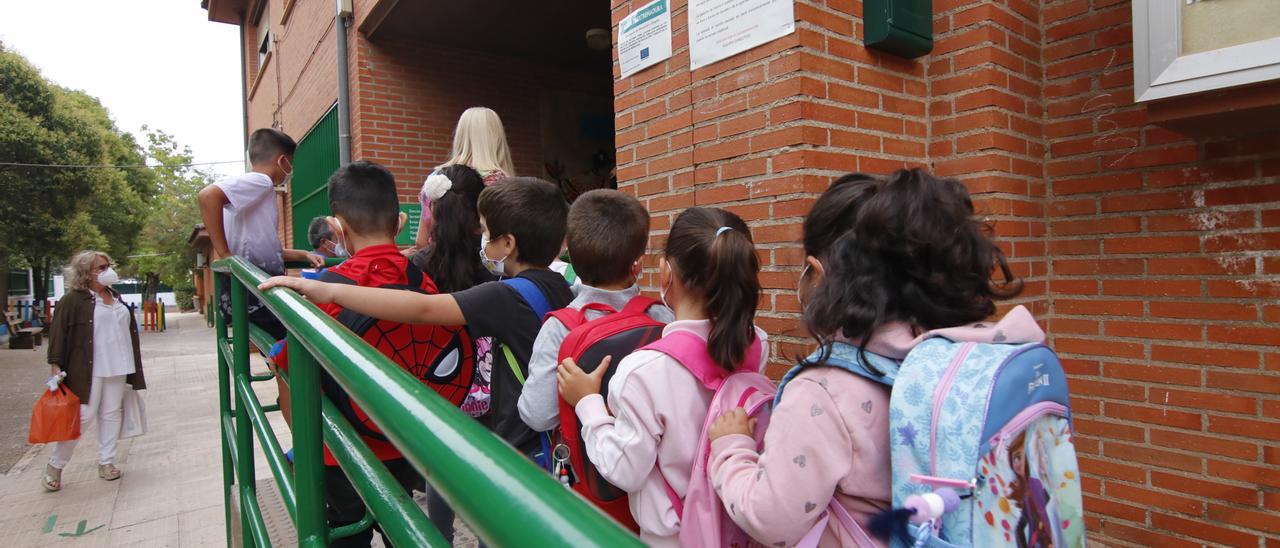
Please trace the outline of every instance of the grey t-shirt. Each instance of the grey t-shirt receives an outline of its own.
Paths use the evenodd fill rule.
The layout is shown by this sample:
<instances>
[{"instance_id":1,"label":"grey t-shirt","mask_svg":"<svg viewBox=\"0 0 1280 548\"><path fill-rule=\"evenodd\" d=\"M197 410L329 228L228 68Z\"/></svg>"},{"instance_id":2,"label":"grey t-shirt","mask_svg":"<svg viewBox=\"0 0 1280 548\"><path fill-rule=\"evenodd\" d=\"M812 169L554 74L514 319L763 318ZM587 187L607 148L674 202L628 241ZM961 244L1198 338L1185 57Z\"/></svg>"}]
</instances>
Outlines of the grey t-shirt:
<instances>
[{"instance_id":1,"label":"grey t-shirt","mask_svg":"<svg viewBox=\"0 0 1280 548\"><path fill-rule=\"evenodd\" d=\"M242 174L213 183L222 190L228 201L223 210L225 236L231 253L241 256L270 275L284 274L284 267L282 255L283 249L278 232L278 215L273 182L266 174L255 172Z\"/></svg>"},{"instance_id":2,"label":"grey t-shirt","mask_svg":"<svg viewBox=\"0 0 1280 548\"><path fill-rule=\"evenodd\" d=\"M553 317L545 321L535 340L529 364L529 373L518 402L519 416L529 428L539 432L551 430L559 425L559 399L556 375L560 347L568 333L566 326ZM588 303L602 303L616 310L623 308L631 299L639 294L639 287L635 285L625 290L611 291L600 289L584 284L574 285L575 296L567 308L580 309ZM674 321L674 314L667 306L658 305L650 308L647 313L653 319L666 323ZM604 312L588 310L586 316L588 321L604 316ZM620 355L612 361L615 366L621 360Z\"/></svg>"}]
</instances>

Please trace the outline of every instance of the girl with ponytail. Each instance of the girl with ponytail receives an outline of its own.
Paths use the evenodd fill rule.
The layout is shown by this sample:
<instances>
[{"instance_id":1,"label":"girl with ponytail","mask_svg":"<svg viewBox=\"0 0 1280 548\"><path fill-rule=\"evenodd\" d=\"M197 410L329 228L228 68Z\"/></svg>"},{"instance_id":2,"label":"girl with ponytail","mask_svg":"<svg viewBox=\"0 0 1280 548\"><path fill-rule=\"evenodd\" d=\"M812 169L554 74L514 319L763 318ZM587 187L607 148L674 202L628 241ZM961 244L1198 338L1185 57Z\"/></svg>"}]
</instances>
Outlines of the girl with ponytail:
<instances>
[{"instance_id":1,"label":"girl with ponytail","mask_svg":"<svg viewBox=\"0 0 1280 548\"><path fill-rule=\"evenodd\" d=\"M643 348L629 355L610 357L588 375L567 359L557 371L561 394L577 411L588 456L606 480L629 493L631 510L641 530L641 538L650 546L678 546L680 519L674 497L683 498L688 489L695 453L704 440L701 430L714 393L681 362L656 349ZM737 215L718 209L692 207L679 215L672 226L660 265L661 298L674 311L676 320L663 330L663 341L673 337L695 342L725 375L740 370L761 370L768 355L766 333L752 323L760 293L758 260L748 227ZM621 359L609 385L607 403L599 394L600 383L611 359Z\"/></svg>"}]
</instances>

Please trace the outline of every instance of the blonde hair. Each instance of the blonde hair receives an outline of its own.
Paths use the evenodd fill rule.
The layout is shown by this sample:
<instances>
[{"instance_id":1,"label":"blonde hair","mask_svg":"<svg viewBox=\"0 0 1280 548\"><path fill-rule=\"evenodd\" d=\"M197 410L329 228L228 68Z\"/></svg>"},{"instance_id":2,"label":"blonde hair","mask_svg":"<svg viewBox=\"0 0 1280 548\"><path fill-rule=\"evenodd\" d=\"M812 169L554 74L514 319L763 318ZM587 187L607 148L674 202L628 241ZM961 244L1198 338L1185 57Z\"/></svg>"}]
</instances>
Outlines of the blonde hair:
<instances>
[{"instance_id":1,"label":"blonde hair","mask_svg":"<svg viewBox=\"0 0 1280 548\"><path fill-rule=\"evenodd\" d=\"M458 164L469 166L483 174L495 170L501 170L508 177L516 176L503 125L497 113L486 107L473 107L466 110L461 116L456 127L452 149L452 157L440 168Z\"/></svg>"},{"instance_id":2,"label":"blonde hair","mask_svg":"<svg viewBox=\"0 0 1280 548\"><path fill-rule=\"evenodd\" d=\"M64 281L67 288L71 290L88 290L93 276L92 272L93 264L98 257L106 258L109 263L113 262L110 256L103 252L91 250L86 250L77 253L71 257L67 266L64 270Z\"/></svg>"}]
</instances>

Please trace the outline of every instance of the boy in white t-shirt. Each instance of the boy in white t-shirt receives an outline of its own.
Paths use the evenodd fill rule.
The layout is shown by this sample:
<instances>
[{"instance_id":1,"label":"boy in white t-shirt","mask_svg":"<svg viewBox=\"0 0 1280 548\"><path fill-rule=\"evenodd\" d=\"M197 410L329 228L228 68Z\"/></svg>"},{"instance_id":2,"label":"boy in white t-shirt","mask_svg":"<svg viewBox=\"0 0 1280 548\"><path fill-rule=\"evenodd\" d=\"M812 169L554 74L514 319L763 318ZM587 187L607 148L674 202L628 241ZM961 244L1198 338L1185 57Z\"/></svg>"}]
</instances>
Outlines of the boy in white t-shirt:
<instances>
[{"instance_id":1,"label":"boy in white t-shirt","mask_svg":"<svg viewBox=\"0 0 1280 548\"><path fill-rule=\"evenodd\" d=\"M278 236L278 214L275 197L275 186L288 180L293 170L293 155L298 145L286 134L271 127L255 130L250 138L248 153L251 166L251 172L219 181L202 189L198 197L202 219L212 243L216 259L234 255L241 256L270 275L284 274L284 261L305 261L316 267L324 266L324 257L302 250L284 248ZM279 340L287 335L283 325L251 293L248 297L249 320ZM221 287L219 304L225 314L231 314L229 281Z\"/></svg>"}]
</instances>

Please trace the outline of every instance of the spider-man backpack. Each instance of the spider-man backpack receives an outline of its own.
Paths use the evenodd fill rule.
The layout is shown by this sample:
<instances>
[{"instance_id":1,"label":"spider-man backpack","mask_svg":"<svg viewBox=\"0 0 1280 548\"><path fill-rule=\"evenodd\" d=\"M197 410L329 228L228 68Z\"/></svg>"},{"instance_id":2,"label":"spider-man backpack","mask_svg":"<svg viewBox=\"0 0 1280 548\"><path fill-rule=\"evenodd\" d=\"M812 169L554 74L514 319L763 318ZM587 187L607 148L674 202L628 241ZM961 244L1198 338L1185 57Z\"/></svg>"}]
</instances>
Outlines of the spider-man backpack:
<instances>
[{"instance_id":1,"label":"spider-man backpack","mask_svg":"<svg viewBox=\"0 0 1280 548\"><path fill-rule=\"evenodd\" d=\"M661 338L665 324L648 316L646 310L661 303L651 298L639 296L633 298L619 311L601 303L591 303L578 310L566 308L548 314L561 322L569 331L560 347L558 362L571 357L582 370L589 373L595 370L606 356L612 356L612 367L606 372L601 385L601 395L608 401L608 385L615 372L619 361L636 350ZM561 444L568 447L571 471L565 471L573 489L620 523L638 532L638 526L631 514L626 493L603 478L587 457L581 429L574 409L561 398L559 405ZM587 322L584 314L589 310L604 312L603 316Z\"/></svg>"},{"instance_id":2,"label":"spider-man backpack","mask_svg":"<svg viewBox=\"0 0 1280 548\"><path fill-rule=\"evenodd\" d=\"M382 320L345 309L335 318L342 324L451 403L460 406L468 395L475 375L474 344L464 326L439 326L401 323ZM324 393L362 435L377 440L388 441L381 431L328 373L322 370L321 381ZM405 272L408 284L385 284L377 287L427 293L435 291L434 285L412 261L406 261ZM356 281L328 269L319 279L325 282L357 285Z\"/></svg>"}]
</instances>

